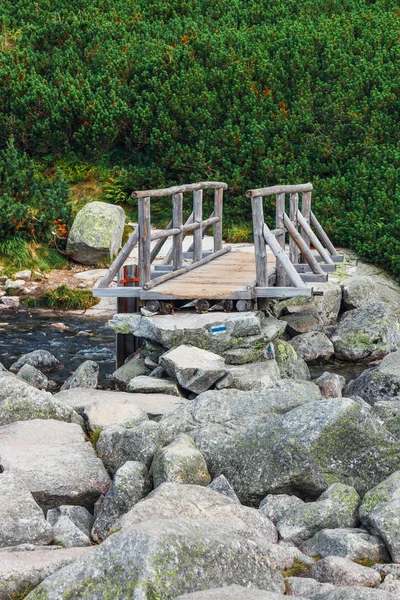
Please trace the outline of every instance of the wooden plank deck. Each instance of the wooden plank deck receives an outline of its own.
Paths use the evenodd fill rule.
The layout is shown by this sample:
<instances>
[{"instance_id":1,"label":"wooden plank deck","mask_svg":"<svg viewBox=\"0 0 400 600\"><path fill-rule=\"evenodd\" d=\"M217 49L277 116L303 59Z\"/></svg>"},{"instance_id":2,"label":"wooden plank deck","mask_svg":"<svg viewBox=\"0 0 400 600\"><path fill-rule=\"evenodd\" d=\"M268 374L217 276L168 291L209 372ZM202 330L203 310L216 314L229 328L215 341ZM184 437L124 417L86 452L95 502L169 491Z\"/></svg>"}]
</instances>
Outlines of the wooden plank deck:
<instances>
[{"instance_id":1,"label":"wooden plank deck","mask_svg":"<svg viewBox=\"0 0 400 600\"><path fill-rule=\"evenodd\" d=\"M186 299L197 299L204 298L211 299L236 298L249 299L254 297L254 290L256 283L254 247L234 248L228 253L219 257L207 264L197 268L176 278L160 284L148 291L142 291L140 297L144 299L157 298ZM268 252L268 262L269 272L275 268L275 257Z\"/></svg>"}]
</instances>

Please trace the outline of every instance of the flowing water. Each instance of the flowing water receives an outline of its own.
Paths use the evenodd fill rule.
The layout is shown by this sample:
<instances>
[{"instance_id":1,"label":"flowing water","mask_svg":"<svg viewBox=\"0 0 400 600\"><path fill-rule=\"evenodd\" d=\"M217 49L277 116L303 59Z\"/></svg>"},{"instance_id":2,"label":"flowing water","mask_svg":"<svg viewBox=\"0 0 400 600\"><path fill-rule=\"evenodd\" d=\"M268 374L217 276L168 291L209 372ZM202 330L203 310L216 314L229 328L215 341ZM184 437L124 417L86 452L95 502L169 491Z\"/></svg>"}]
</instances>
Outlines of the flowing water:
<instances>
[{"instance_id":1,"label":"flowing water","mask_svg":"<svg viewBox=\"0 0 400 600\"><path fill-rule=\"evenodd\" d=\"M111 388L110 375L115 369L115 333L107 327L107 319L95 320L68 314L40 311L21 310L17 311L0 311L0 361L7 368L21 356L34 350L41 349L48 350L63 364L63 368L47 375L61 385L75 369L86 360L94 360L99 366L100 372L99 383L102 387Z\"/></svg>"}]
</instances>

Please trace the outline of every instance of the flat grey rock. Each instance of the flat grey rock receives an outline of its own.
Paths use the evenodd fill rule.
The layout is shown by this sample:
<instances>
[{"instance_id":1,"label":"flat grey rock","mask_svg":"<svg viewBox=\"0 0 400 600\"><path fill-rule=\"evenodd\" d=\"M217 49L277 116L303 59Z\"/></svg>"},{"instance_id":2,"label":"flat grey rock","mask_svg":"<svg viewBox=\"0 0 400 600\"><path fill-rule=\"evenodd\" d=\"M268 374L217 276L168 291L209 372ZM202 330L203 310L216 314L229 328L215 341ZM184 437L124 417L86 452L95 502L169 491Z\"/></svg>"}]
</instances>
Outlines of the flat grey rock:
<instances>
[{"instance_id":1,"label":"flat grey rock","mask_svg":"<svg viewBox=\"0 0 400 600\"><path fill-rule=\"evenodd\" d=\"M395 308L400 308L400 289L394 282L389 286L383 279L366 275L361 276L354 276L347 279L342 283L343 299L343 303L345 310L349 310L361 307L373 301L378 301L387 303Z\"/></svg>"},{"instance_id":2,"label":"flat grey rock","mask_svg":"<svg viewBox=\"0 0 400 600\"><path fill-rule=\"evenodd\" d=\"M310 572L311 577L322 583L331 583L337 586L352 586L375 587L380 584L381 581L379 573L372 569L358 564L344 558L334 556L330 556L322 559L312 565Z\"/></svg>"},{"instance_id":3,"label":"flat grey rock","mask_svg":"<svg viewBox=\"0 0 400 600\"><path fill-rule=\"evenodd\" d=\"M26 543L31 543L36 545L49 544L53 538L53 531L51 526L46 520L43 512L36 502L20 476L11 472L5 472L0 474L0 520L1 524L0 531L0 547L14 546Z\"/></svg>"},{"instance_id":4,"label":"flat grey rock","mask_svg":"<svg viewBox=\"0 0 400 600\"><path fill-rule=\"evenodd\" d=\"M56 357L49 352L45 350L35 350L20 357L16 362L11 365L10 371L17 373L25 364L28 364L43 372L50 372L60 368L61 364Z\"/></svg>"},{"instance_id":5,"label":"flat grey rock","mask_svg":"<svg viewBox=\"0 0 400 600\"><path fill-rule=\"evenodd\" d=\"M181 397L181 394L176 383L170 380L141 375L136 377L129 382L127 386L127 392L149 394L163 394Z\"/></svg>"},{"instance_id":6,"label":"flat grey rock","mask_svg":"<svg viewBox=\"0 0 400 600\"><path fill-rule=\"evenodd\" d=\"M285 600L287 597L281 594L264 590L262 590L234 585L228 587L209 589L205 590L178 596L175 600L253 600Z\"/></svg>"},{"instance_id":7,"label":"flat grey rock","mask_svg":"<svg viewBox=\"0 0 400 600\"><path fill-rule=\"evenodd\" d=\"M314 331L312 332L302 334L295 337L291 340L291 344L295 349L298 355L307 362L324 361L328 360L334 354L334 348L332 343L326 335L319 331Z\"/></svg>"},{"instance_id":8,"label":"flat grey rock","mask_svg":"<svg viewBox=\"0 0 400 600\"><path fill-rule=\"evenodd\" d=\"M256 363L237 366L229 366L228 374L230 377L230 381L228 387L244 391L252 391L250 390L263 391L275 387L278 382L281 378L280 371L277 362L274 360L267 360L267 361Z\"/></svg>"},{"instance_id":9,"label":"flat grey rock","mask_svg":"<svg viewBox=\"0 0 400 600\"><path fill-rule=\"evenodd\" d=\"M153 479L153 484L155 488L167 481L183 484L190 484L207 486L211 480L206 463L202 455L196 448L192 438L185 434L181 434L179 437L169 444L156 452L154 456L151 468L151 472Z\"/></svg>"},{"instance_id":10,"label":"flat grey rock","mask_svg":"<svg viewBox=\"0 0 400 600\"><path fill-rule=\"evenodd\" d=\"M379 536L371 535L366 530L351 528L340 528L336 529L323 529L301 544L301 549L308 554L313 555L318 555L324 558L328 556L338 556L352 560L356 560L367 559L376 563L387 562L390 560L389 554L385 545Z\"/></svg>"},{"instance_id":11,"label":"flat grey rock","mask_svg":"<svg viewBox=\"0 0 400 600\"><path fill-rule=\"evenodd\" d=\"M318 595L325 594L335 589L335 585L328 583L322 583L318 582L314 579L307 577L287 577L285 580L286 589L290 592L291 597L297 595L302 598L306 597L312 600Z\"/></svg>"},{"instance_id":12,"label":"flat grey rock","mask_svg":"<svg viewBox=\"0 0 400 600\"><path fill-rule=\"evenodd\" d=\"M55 394L54 398L61 401L71 407L77 412L87 418L87 411L95 404L103 403L106 405L111 405L117 400L122 400L128 403L132 403L139 408L146 412L150 419L158 418L172 410L184 405L186 401L185 399L163 394L145 394L109 391L101 390L87 390L83 388L76 388L72 390L68 390Z\"/></svg>"},{"instance_id":13,"label":"flat grey rock","mask_svg":"<svg viewBox=\"0 0 400 600\"><path fill-rule=\"evenodd\" d=\"M96 455L90 442L86 441L81 427L76 424L53 420L37 420L18 422L0 427L0 464L5 472L11 471L21 476L26 486L40 506L47 510L67 503L92 507L98 496L109 488L110 480L101 461Z\"/></svg>"},{"instance_id":14,"label":"flat grey rock","mask_svg":"<svg viewBox=\"0 0 400 600\"><path fill-rule=\"evenodd\" d=\"M341 587L324 594L316 596L311 600L398 600L398 597L390 593L376 589L371 589L363 587Z\"/></svg>"},{"instance_id":15,"label":"flat grey rock","mask_svg":"<svg viewBox=\"0 0 400 600\"><path fill-rule=\"evenodd\" d=\"M145 376L149 375L151 369L145 364L145 360L140 353L128 358L122 366L117 369L113 374L113 380L120 386L125 390L126 387L133 378L144 375Z\"/></svg>"},{"instance_id":16,"label":"flat grey rock","mask_svg":"<svg viewBox=\"0 0 400 600\"><path fill-rule=\"evenodd\" d=\"M85 412L89 425L92 430L100 429L117 424L130 428L137 426L142 422L148 420L147 413L137 406L133 399L121 398L116 394L115 399L110 402L101 400L97 401L87 408Z\"/></svg>"}]
</instances>

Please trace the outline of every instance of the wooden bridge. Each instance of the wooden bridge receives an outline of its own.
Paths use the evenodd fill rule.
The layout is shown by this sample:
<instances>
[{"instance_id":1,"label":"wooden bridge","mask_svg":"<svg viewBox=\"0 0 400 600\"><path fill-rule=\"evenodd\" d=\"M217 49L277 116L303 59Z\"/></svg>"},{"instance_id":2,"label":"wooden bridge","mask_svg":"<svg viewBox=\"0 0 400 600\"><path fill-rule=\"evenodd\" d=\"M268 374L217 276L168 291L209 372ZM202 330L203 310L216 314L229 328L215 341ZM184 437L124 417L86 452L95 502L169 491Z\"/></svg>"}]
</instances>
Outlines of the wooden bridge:
<instances>
[{"instance_id":1,"label":"wooden bridge","mask_svg":"<svg viewBox=\"0 0 400 600\"><path fill-rule=\"evenodd\" d=\"M222 239L223 193L228 187L224 182L203 182L155 190L137 191L131 195L138 200L138 225L98 286L92 292L97 297L118 297L118 312L138 312L142 307L154 312L191 305L202 311L219 304L223 310L248 310L254 308L265 308L269 298L282 298L296 296L310 296L316 293L306 282L327 282L328 275L343 258L337 252L311 209L312 184L285 185L249 190L246 195L251 199L254 239L254 247L233 248L224 244ZM151 230L151 200L172 195L172 219L165 230ZM275 229L271 230L265 222L263 207L264 198L275 196L276 210ZM203 197L213 193L213 211L207 219L203 217ZM172 236L172 246L160 264L154 264L166 241ZM213 247L211 251L203 251L204 235L213 228ZM184 221L184 195L191 193L190 214ZM136 264L126 264L132 251L138 244L138 260ZM192 233L192 242L188 250L184 252L184 238ZM116 277L118 287L108 287ZM287 235L289 239L289 252L285 251ZM303 200L299 209L299 194ZM289 210L285 210L289 196Z\"/></svg>"}]
</instances>

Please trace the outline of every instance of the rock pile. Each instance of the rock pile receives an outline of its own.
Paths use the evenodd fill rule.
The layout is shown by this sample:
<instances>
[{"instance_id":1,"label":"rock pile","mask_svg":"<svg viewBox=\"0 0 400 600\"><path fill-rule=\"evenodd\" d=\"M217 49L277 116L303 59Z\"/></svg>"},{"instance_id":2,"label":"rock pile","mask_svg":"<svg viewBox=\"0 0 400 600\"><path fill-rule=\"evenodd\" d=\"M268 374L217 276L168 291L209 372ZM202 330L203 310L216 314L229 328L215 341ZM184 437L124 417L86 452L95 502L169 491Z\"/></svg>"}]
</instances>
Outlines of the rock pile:
<instances>
[{"instance_id":1,"label":"rock pile","mask_svg":"<svg viewBox=\"0 0 400 600\"><path fill-rule=\"evenodd\" d=\"M113 374L120 392L97 390L98 364L85 361L56 394L49 394L46 374L59 367L56 357L38 350L22 357L9 370L0 367L0 600L17 597L41 600L113 598L123 600L225 599L278 600L288 597L310 600L392 600L400 598L400 378L399 295L395 290L368 290L369 278L356 276L342 285L326 284L324 297L276 302L273 317L260 312L167 316L117 315L110 324L118 332L135 334L145 340L144 348ZM350 383L328 369L331 357L365 361L366 370ZM325 361L327 371L315 381L310 381L309 364Z\"/></svg>"}]
</instances>

